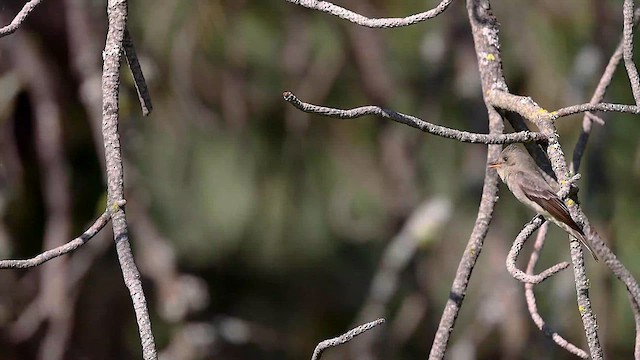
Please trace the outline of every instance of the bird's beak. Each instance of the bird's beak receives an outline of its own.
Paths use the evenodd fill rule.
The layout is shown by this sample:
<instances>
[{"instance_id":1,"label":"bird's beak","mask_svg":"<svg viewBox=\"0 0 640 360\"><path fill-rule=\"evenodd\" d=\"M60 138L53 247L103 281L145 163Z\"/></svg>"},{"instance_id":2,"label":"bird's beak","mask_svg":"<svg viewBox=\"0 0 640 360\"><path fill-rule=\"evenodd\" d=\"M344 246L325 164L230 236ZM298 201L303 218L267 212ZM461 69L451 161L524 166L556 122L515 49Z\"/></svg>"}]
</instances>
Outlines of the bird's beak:
<instances>
[{"instance_id":1,"label":"bird's beak","mask_svg":"<svg viewBox=\"0 0 640 360\"><path fill-rule=\"evenodd\" d=\"M488 164L488 167L493 169L498 168L503 165L501 164L503 163L497 162L493 162Z\"/></svg>"}]
</instances>

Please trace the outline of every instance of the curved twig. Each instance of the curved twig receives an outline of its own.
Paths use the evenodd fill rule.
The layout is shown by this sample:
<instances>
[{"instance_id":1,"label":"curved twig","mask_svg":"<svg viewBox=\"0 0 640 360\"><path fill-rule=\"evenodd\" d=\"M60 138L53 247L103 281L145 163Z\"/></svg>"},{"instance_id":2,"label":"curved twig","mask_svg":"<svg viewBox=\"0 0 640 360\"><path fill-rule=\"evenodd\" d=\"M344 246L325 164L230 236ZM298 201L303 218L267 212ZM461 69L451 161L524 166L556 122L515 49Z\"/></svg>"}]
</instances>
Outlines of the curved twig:
<instances>
[{"instance_id":1,"label":"curved twig","mask_svg":"<svg viewBox=\"0 0 640 360\"><path fill-rule=\"evenodd\" d=\"M541 134L536 132L525 131L507 134L484 134L474 133L453 129L430 123L416 117L381 108L377 106L366 106L345 110L315 105L300 101L292 92L284 92L283 96L285 100L302 111L330 117L345 119L351 119L368 115L373 115L394 120L395 121L435 135L464 142L490 144L501 144L516 143L536 141L542 141L546 138Z\"/></svg>"},{"instance_id":2,"label":"curved twig","mask_svg":"<svg viewBox=\"0 0 640 360\"><path fill-rule=\"evenodd\" d=\"M541 216L536 216L522 229L515 239L506 259L506 266L509 273L516 279L524 283L537 284L542 282L551 276L567 268L570 264L567 262L561 262L543 271L539 275L528 274L517 268L516 264L517 258L526 241L545 221Z\"/></svg>"},{"instance_id":3,"label":"curved twig","mask_svg":"<svg viewBox=\"0 0 640 360\"><path fill-rule=\"evenodd\" d=\"M366 17L326 1L314 0L286 0L289 2L306 7L306 8L313 9L328 13L362 26L373 28L390 28L407 26L433 18L444 12L453 0L443 0L434 8L425 12L401 18L384 18L374 19Z\"/></svg>"},{"instance_id":4,"label":"curved twig","mask_svg":"<svg viewBox=\"0 0 640 360\"><path fill-rule=\"evenodd\" d=\"M314 350L311 360L318 360L321 358L323 351L328 348L337 346L345 343L351 341L354 337L359 335L385 322L386 321L382 318L376 320L359 326L337 337L325 340L319 343Z\"/></svg>"}]
</instances>

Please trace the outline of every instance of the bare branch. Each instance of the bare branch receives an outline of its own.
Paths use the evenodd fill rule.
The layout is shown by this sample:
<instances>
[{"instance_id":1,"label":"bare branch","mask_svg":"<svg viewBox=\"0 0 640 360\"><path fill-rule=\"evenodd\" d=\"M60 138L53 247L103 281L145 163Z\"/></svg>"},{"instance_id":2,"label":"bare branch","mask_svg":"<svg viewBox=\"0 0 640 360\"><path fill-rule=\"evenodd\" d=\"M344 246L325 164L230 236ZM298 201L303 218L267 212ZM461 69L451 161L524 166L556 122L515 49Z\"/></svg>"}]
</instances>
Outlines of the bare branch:
<instances>
[{"instance_id":1,"label":"bare branch","mask_svg":"<svg viewBox=\"0 0 640 360\"><path fill-rule=\"evenodd\" d=\"M345 343L351 341L354 337L359 335L385 322L386 321L382 318L376 320L359 326L337 337L330 339L325 340L319 343L316 347L314 351L311 360L319 360L324 350L328 348L337 346Z\"/></svg>"},{"instance_id":2,"label":"bare branch","mask_svg":"<svg viewBox=\"0 0 640 360\"><path fill-rule=\"evenodd\" d=\"M126 29L123 43L127 61L132 72L135 86L141 106L143 115L148 116L152 110L153 107L148 89L136 52L134 44L128 29Z\"/></svg>"},{"instance_id":3,"label":"bare branch","mask_svg":"<svg viewBox=\"0 0 640 360\"><path fill-rule=\"evenodd\" d=\"M286 0L292 3L311 9L317 10L331 14L359 25L372 28L392 28L412 25L435 17L444 12L453 0L443 0L434 8L428 11L402 18L384 18L374 19L366 17L326 1L314 0Z\"/></svg>"},{"instance_id":4,"label":"bare branch","mask_svg":"<svg viewBox=\"0 0 640 360\"><path fill-rule=\"evenodd\" d=\"M467 132L436 125L425 121L416 117L381 108L377 106L367 106L346 110L337 109L310 104L300 101L295 95L290 92L284 92L283 96L285 100L302 111L330 117L345 119L351 119L363 116L372 115L383 117L418 129L439 136L464 142L490 144L504 144L536 141L540 141L544 140L544 136L539 133L526 131L507 134L483 134Z\"/></svg>"},{"instance_id":5,"label":"bare branch","mask_svg":"<svg viewBox=\"0 0 640 360\"><path fill-rule=\"evenodd\" d=\"M635 114L640 114L640 107L632 105L628 105L607 103L599 103L595 104L589 103L584 104L576 105L563 108L560 109L551 113L554 118L555 119L579 113L588 112L600 111L605 112L615 112Z\"/></svg>"},{"instance_id":6,"label":"bare branch","mask_svg":"<svg viewBox=\"0 0 640 360\"><path fill-rule=\"evenodd\" d=\"M633 44L634 0L625 0L623 6L623 57L628 76L631 86L636 105L640 107L640 78L635 64L633 60Z\"/></svg>"},{"instance_id":7,"label":"bare branch","mask_svg":"<svg viewBox=\"0 0 640 360\"><path fill-rule=\"evenodd\" d=\"M528 309L532 318L537 327L547 336L551 338L554 342L571 353L577 356L585 359L589 357L588 353L569 342L561 336L553 329L548 326L538 312L535 296L533 289L534 284L527 282L524 284L525 292L525 296L527 303ZM549 224L549 222L545 222L538 231L534 248L529 261L526 272L527 275L533 275L534 269L545 241Z\"/></svg>"},{"instance_id":8,"label":"bare branch","mask_svg":"<svg viewBox=\"0 0 640 360\"><path fill-rule=\"evenodd\" d=\"M556 111L550 112L541 107L529 97L516 95L503 91L493 90L488 92L487 97L491 104L496 107L517 113L533 122L540 128L542 122L555 120L559 118L579 113L596 111L640 114L640 107L632 105L601 103L593 104L589 103L571 106L560 109Z\"/></svg>"},{"instance_id":9,"label":"bare branch","mask_svg":"<svg viewBox=\"0 0 640 360\"><path fill-rule=\"evenodd\" d=\"M119 119L119 103L120 67L122 58L127 16L127 0L109 0L107 9L109 26L103 56L102 92L103 96L102 130L105 152L108 201L108 207L124 200L124 175L119 133L118 129ZM129 240L129 232L125 212L123 208L118 207L112 214L112 224L117 252L125 284L129 291L135 311L142 347L143 359L148 360L157 359L157 352L153 335L146 299L143 291L140 273L134 261Z\"/></svg>"},{"instance_id":10,"label":"bare branch","mask_svg":"<svg viewBox=\"0 0 640 360\"><path fill-rule=\"evenodd\" d=\"M496 203L498 199L498 174L494 171L486 170L481 199L475 224L462 257L459 263L454 280L433 341L429 356L429 360L436 360L443 359L452 332L466 294L471 275L483 246ZM480 75L483 93L487 93L491 89L495 88L508 90L503 76L500 58L497 19L493 16L488 0L467 0L467 7L468 17L472 30L475 50L478 57ZM498 135L503 133L504 129L503 119L497 111L487 103L489 130L491 135ZM498 159L502 146L490 145L488 149L487 164Z\"/></svg>"},{"instance_id":11,"label":"bare branch","mask_svg":"<svg viewBox=\"0 0 640 360\"><path fill-rule=\"evenodd\" d=\"M16 31L21 24L34 9L38 5L43 1L41 0L31 0L25 4L18 14L13 19L10 24L0 28L0 38L11 34Z\"/></svg>"},{"instance_id":12,"label":"bare branch","mask_svg":"<svg viewBox=\"0 0 640 360\"><path fill-rule=\"evenodd\" d=\"M34 267L52 259L71 252L83 245L99 232L108 222L110 218L110 214L109 211L105 211L82 235L59 247L46 251L32 258L23 260L0 260L0 268L25 268Z\"/></svg>"}]
</instances>

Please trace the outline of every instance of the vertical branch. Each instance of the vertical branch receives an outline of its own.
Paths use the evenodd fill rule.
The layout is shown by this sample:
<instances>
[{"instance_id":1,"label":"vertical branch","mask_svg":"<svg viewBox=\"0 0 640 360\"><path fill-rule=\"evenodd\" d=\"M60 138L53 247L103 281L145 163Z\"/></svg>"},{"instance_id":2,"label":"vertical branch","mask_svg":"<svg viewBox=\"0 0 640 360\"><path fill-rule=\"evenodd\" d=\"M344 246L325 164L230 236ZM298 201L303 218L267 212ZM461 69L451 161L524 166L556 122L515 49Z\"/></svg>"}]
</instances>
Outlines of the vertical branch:
<instances>
[{"instance_id":1,"label":"vertical branch","mask_svg":"<svg viewBox=\"0 0 640 360\"><path fill-rule=\"evenodd\" d=\"M449 339L464 299L473 268L474 268L483 245L498 197L498 176L495 171L491 171L487 168L485 174L482 196L475 224L466 248L458 267L451 291L440 321L430 353L429 359L443 359ZM467 0L467 8L471 25L484 95L492 88L507 89L502 72L499 49L497 22L491 12L488 0ZM490 135L502 134L504 127L503 121L499 113L492 106L487 106L489 121L489 127ZM498 145L488 145L487 164L497 159L502 147Z\"/></svg>"},{"instance_id":2,"label":"vertical branch","mask_svg":"<svg viewBox=\"0 0 640 360\"><path fill-rule=\"evenodd\" d=\"M634 0L625 0L623 6L623 57L628 76L631 86L636 105L640 106L640 78L635 64L633 61L633 29L634 7Z\"/></svg>"},{"instance_id":3,"label":"vertical branch","mask_svg":"<svg viewBox=\"0 0 640 360\"><path fill-rule=\"evenodd\" d=\"M103 114L102 128L105 152L108 199L108 206L112 208L112 223L116 248L122 271L124 280L132 298L142 344L143 358L147 360L156 359L157 355L146 301L143 291L139 272L133 258L129 241L128 228L124 209L118 206L124 199L124 176L120 140L118 131L119 115L119 109L118 105L120 77L119 72L124 51L123 44L127 18L127 0L109 0L107 12L109 25L103 57L104 63L102 81L103 105Z\"/></svg>"},{"instance_id":4,"label":"vertical branch","mask_svg":"<svg viewBox=\"0 0 640 360\"><path fill-rule=\"evenodd\" d=\"M580 244L575 237L570 236L571 257L574 270L575 282L577 297L577 301L592 359L603 359L603 351L597 333L597 322L593 313L589 296L589 280L586 274L582 249ZM569 176L568 167L561 147L559 143L558 136L554 123L551 119L550 121L541 121L537 124L541 131L549 136L548 140L549 144L547 151L554 171L560 184L564 184L570 181ZM576 219L580 217L586 218L579 208L575 204L575 200L566 199L572 218Z\"/></svg>"}]
</instances>

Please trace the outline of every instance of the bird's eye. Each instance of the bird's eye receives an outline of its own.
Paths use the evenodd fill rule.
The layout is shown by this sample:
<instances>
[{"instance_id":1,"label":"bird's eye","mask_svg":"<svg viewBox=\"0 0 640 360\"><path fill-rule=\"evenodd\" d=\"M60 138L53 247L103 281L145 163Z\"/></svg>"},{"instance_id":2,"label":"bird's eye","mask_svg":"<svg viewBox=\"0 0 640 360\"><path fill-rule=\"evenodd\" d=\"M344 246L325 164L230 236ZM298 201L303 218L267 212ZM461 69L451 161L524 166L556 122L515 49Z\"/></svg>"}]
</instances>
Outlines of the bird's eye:
<instances>
[{"instance_id":1,"label":"bird's eye","mask_svg":"<svg viewBox=\"0 0 640 360\"><path fill-rule=\"evenodd\" d=\"M503 156L502 160L504 161L502 162L506 162L504 163L508 162L508 160L507 156Z\"/></svg>"}]
</instances>

